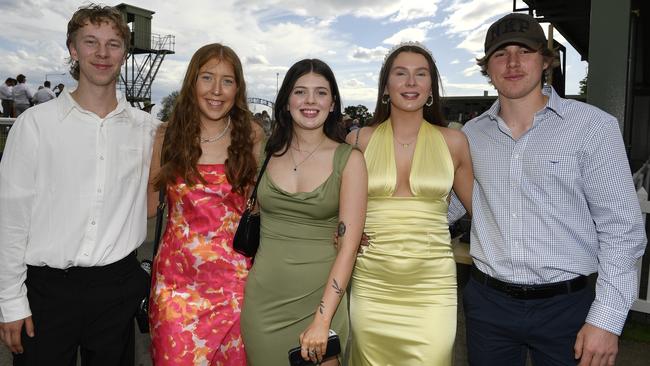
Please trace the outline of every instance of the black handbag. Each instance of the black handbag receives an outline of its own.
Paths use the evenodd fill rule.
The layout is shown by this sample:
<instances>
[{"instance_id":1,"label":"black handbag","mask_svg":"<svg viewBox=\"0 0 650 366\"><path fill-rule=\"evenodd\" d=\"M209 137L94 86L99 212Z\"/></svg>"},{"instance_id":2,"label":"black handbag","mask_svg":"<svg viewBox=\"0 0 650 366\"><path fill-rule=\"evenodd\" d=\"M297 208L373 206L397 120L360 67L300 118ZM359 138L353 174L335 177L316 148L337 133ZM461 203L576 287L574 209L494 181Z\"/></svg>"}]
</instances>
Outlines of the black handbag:
<instances>
[{"instance_id":1,"label":"black handbag","mask_svg":"<svg viewBox=\"0 0 650 366\"><path fill-rule=\"evenodd\" d=\"M152 261L155 257L159 246L162 235L162 230L165 207L165 190L161 189L159 193L159 199L157 207L157 211L155 233L153 244L152 260L146 259L141 262L142 269L147 273L148 281L146 296L141 301L135 316L138 327L141 333L149 333L149 321L148 317L150 289L151 285Z\"/></svg>"},{"instance_id":2,"label":"black handbag","mask_svg":"<svg viewBox=\"0 0 650 366\"><path fill-rule=\"evenodd\" d=\"M260 239L260 212L254 210L257 202L257 190L261 179L272 154L268 154L261 168L253 190L250 197L247 202L246 207L241 217L235 234L233 240L233 247L235 251L247 257L253 258L258 250Z\"/></svg>"},{"instance_id":3,"label":"black handbag","mask_svg":"<svg viewBox=\"0 0 650 366\"><path fill-rule=\"evenodd\" d=\"M331 329L330 334L328 338L326 349L326 353L323 355L323 359L327 359L334 356L338 356L341 352L341 348L339 336L334 333ZM305 366L316 365L310 361L304 360L301 355L301 347L299 346L294 348L293 348L288 351L289 362L291 366Z\"/></svg>"}]
</instances>

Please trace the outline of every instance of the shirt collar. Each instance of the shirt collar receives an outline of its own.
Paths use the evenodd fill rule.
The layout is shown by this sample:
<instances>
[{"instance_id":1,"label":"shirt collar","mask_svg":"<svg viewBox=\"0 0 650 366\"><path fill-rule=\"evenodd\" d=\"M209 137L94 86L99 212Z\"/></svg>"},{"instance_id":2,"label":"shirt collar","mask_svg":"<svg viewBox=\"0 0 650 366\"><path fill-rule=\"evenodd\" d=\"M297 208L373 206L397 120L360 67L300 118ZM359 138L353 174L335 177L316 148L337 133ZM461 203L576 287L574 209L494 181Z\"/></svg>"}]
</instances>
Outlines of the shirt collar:
<instances>
[{"instance_id":1,"label":"shirt collar","mask_svg":"<svg viewBox=\"0 0 650 366\"><path fill-rule=\"evenodd\" d=\"M564 119L565 112L562 108L562 99L557 93L551 85L545 85L542 90L542 93L548 97L547 105L544 107L552 111L556 114L561 118Z\"/></svg>"},{"instance_id":2,"label":"shirt collar","mask_svg":"<svg viewBox=\"0 0 650 366\"><path fill-rule=\"evenodd\" d=\"M78 111L96 116L95 113L88 111L81 107L71 95L71 94L77 88L65 88L57 99L59 106L59 121L63 121L73 109L77 109ZM127 101L123 94L118 90L116 90L116 96L118 103L115 109L108 114L104 119L127 112Z\"/></svg>"},{"instance_id":3,"label":"shirt collar","mask_svg":"<svg viewBox=\"0 0 650 366\"><path fill-rule=\"evenodd\" d=\"M542 89L542 94L548 97L545 107L542 109L547 109L552 111L556 114L561 118L564 119L564 112L561 107L562 103L561 98L556 92L552 86L548 85L544 85ZM484 113L493 120L497 120L497 117L500 110L500 105L498 97L490 108Z\"/></svg>"}]
</instances>

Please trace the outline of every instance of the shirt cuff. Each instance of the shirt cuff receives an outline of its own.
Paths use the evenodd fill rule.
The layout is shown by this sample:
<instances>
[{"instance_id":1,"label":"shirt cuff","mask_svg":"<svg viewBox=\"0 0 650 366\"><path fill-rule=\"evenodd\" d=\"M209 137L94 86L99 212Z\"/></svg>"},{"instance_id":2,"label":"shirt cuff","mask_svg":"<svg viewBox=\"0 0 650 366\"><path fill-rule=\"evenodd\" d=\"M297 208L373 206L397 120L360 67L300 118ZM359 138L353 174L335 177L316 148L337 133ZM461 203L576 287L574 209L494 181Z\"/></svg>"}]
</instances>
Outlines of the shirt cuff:
<instances>
[{"instance_id":1,"label":"shirt cuff","mask_svg":"<svg viewBox=\"0 0 650 366\"><path fill-rule=\"evenodd\" d=\"M622 332L627 317L627 313L622 313L618 310L608 307L594 300L585 322L619 336Z\"/></svg>"},{"instance_id":2,"label":"shirt cuff","mask_svg":"<svg viewBox=\"0 0 650 366\"><path fill-rule=\"evenodd\" d=\"M23 296L11 300L3 301L0 305L0 322L6 323L26 318L32 315L27 297Z\"/></svg>"}]
</instances>

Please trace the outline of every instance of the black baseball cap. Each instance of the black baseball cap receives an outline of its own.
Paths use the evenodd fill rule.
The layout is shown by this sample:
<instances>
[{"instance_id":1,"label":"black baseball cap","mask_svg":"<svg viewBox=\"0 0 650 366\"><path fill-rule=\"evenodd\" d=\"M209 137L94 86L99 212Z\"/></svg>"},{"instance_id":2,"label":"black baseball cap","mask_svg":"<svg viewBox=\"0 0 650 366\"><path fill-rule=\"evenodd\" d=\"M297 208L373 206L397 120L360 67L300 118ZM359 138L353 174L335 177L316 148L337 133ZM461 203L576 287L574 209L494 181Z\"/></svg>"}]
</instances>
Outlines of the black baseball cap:
<instances>
[{"instance_id":1,"label":"black baseball cap","mask_svg":"<svg viewBox=\"0 0 650 366\"><path fill-rule=\"evenodd\" d=\"M547 41L542 28L538 22L531 15L520 13L511 13L499 19L489 27L485 40L484 48L486 57L488 57L495 51L502 46L511 43L522 44L532 49L537 50L541 48Z\"/></svg>"}]
</instances>

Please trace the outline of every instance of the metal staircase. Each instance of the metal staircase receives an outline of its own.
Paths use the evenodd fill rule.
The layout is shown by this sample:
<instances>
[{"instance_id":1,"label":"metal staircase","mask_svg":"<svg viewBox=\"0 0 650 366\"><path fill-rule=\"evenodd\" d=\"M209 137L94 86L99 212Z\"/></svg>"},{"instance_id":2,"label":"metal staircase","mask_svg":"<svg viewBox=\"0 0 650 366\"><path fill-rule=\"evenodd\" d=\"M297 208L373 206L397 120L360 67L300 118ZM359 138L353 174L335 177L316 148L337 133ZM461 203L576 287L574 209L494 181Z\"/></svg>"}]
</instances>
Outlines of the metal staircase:
<instances>
[{"instance_id":1,"label":"metal staircase","mask_svg":"<svg viewBox=\"0 0 650 366\"><path fill-rule=\"evenodd\" d=\"M134 47L130 49L125 62L123 66L118 85L119 89L125 94L127 100L132 106L144 109L151 105L151 90L152 84L159 70L162 63L167 55L174 54L175 42L175 37L172 35L165 35L151 34L151 48L146 49Z\"/></svg>"}]
</instances>

